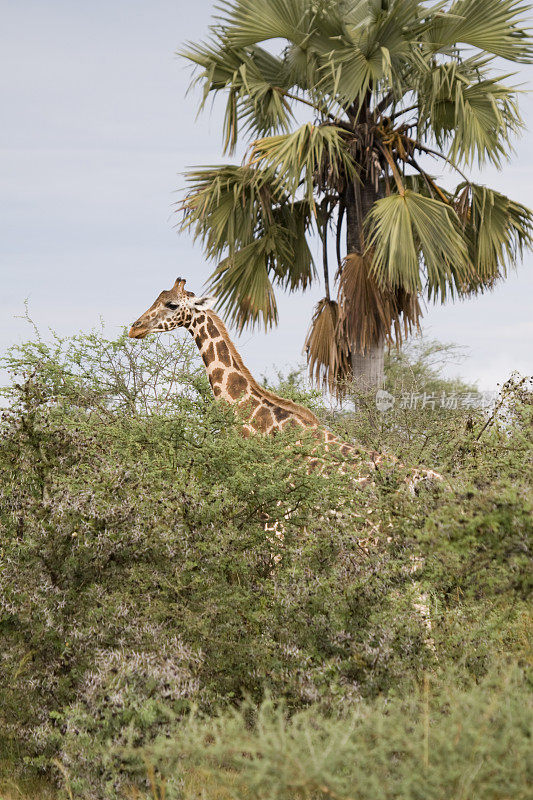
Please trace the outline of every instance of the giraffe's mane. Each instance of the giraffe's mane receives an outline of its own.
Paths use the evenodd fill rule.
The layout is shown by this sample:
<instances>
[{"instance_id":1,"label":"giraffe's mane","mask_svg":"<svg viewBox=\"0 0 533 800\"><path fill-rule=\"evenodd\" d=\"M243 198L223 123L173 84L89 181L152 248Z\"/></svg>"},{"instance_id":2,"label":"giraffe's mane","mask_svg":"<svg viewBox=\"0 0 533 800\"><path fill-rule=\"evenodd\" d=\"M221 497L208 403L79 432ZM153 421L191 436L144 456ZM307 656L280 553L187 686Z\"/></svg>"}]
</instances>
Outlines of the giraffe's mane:
<instances>
[{"instance_id":1,"label":"giraffe's mane","mask_svg":"<svg viewBox=\"0 0 533 800\"><path fill-rule=\"evenodd\" d=\"M267 399L275 403L282 408L292 413L296 414L306 422L312 425L320 425L318 418L306 407L288 399L279 396L261 386L260 386L243 362L241 356L233 343L225 326L222 320L215 312L208 310L206 314L212 318L219 330L238 368L249 382L251 386Z\"/></svg>"}]
</instances>

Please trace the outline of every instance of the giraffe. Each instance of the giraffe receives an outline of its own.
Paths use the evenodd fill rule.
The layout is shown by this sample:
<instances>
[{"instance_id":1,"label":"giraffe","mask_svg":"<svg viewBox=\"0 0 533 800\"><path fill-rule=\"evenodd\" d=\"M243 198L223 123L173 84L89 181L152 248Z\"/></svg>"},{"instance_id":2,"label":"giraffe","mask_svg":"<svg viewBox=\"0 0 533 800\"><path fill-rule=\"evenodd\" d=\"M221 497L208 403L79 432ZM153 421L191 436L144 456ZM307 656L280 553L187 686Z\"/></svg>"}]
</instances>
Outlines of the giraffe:
<instances>
[{"instance_id":1,"label":"giraffe","mask_svg":"<svg viewBox=\"0 0 533 800\"><path fill-rule=\"evenodd\" d=\"M317 417L307 408L290 400L278 396L258 384L244 364L222 320L212 309L216 301L214 297L198 297L192 292L185 290L185 279L178 277L171 289L162 291L153 303L130 328L129 338L141 339L153 332L166 332L183 326L193 337L200 352L214 396L236 406L243 421L243 434L247 436L253 433L270 434L283 430L289 425L311 430L327 452L333 448L353 462L352 469L359 465L366 473L352 479L364 486L371 481L368 474L384 463L401 465L395 457L347 443L322 426ZM419 477L435 477L435 472L414 470L412 479L416 482ZM309 460L310 469L320 467L320 458L311 456Z\"/></svg>"},{"instance_id":2,"label":"giraffe","mask_svg":"<svg viewBox=\"0 0 533 800\"><path fill-rule=\"evenodd\" d=\"M129 338L142 339L153 332L167 332L183 326L193 337L203 360L214 397L228 402L236 407L243 422L242 431L245 436L255 433L270 435L291 425L310 431L326 452L334 448L346 459L339 467L344 473L349 469L352 482L362 487L372 483L371 474L383 464L403 467L399 460L393 456L344 442L321 424L316 415L304 406L279 396L259 385L245 366L222 320L212 309L217 300L213 296L198 297L192 292L185 290L185 279L178 277L171 289L162 291L151 306L132 324L129 333ZM420 616L428 634L427 645L435 652L431 631L431 619L427 596L417 588L416 579L414 583L418 595L413 607ZM412 493L420 480L442 480L442 476L432 470L412 468L404 481ZM325 468L324 459L314 452L307 458L309 470ZM283 540L283 528L276 523L272 526L266 521L265 531ZM413 573L420 568L420 560L413 557ZM368 542L358 544L362 549L368 551ZM275 564L279 562L280 555L272 557Z\"/></svg>"}]
</instances>

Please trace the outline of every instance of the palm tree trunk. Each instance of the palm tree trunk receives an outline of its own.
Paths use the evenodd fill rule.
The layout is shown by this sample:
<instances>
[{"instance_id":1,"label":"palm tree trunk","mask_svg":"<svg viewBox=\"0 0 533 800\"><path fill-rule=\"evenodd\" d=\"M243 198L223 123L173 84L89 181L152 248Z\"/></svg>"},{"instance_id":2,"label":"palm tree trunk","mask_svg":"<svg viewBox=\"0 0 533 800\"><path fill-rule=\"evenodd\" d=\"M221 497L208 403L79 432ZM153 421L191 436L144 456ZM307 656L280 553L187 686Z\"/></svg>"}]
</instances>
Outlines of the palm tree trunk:
<instances>
[{"instance_id":1,"label":"palm tree trunk","mask_svg":"<svg viewBox=\"0 0 533 800\"><path fill-rule=\"evenodd\" d=\"M363 184L355 183L348 186L345 199L347 227L347 253L362 253L364 249L363 232L363 221L375 201L380 197L373 184L367 180ZM377 341L366 346L362 353L357 342L350 342L352 368L354 380L358 386L364 390L379 388L384 385L384 341L382 337Z\"/></svg>"},{"instance_id":2,"label":"palm tree trunk","mask_svg":"<svg viewBox=\"0 0 533 800\"><path fill-rule=\"evenodd\" d=\"M363 354L353 348L351 352L351 357L353 376L356 385L363 390L367 390L376 389L382 387L384 383L384 341L382 337L378 342L367 347Z\"/></svg>"}]
</instances>

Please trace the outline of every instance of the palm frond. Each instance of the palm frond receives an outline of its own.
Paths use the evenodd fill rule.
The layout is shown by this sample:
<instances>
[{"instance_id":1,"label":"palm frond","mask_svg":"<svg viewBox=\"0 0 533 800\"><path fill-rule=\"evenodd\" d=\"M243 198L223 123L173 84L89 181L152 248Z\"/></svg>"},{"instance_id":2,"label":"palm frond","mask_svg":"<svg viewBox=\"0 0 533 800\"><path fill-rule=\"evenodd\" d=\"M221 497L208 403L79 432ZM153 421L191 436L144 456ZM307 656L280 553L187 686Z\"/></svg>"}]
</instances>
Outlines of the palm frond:
<instances>
[{"instance_id":1,"label":"palm frond","mask_svg":"<svg viewBox=\"0 0 533 800\"><path fill-rule=\"evenodd\" d=\"M502 159L509 158L511 135L519 132L522 126L522 122L518 109L515 90L494 80L485 80L467 87L457 87L455 98L455 121L449 153L449 157L455 160L461 159L470 164L476 156L480 166L487 160L499 167Z\"/></svg>"},{"instance_id":2,"label":"palm frond","mask_svg":"<svg viewBox=\"0 0 533 800\"><path fill-rule=\"evenodd\" d=\"M245 166L224 165L190 172L188 176L190 190L182 206L184 216L182 226L193 228L195 238L201 238L207 257L223 261L212 276L212 286L217 292L239 326L249 323L254 325L261 315L266 326L275 320L275 305L269 284L273 280L289 290L306 289L316 273L306 236L312 221L312 210L305 200L293 202L273 183L265 172ZM236 285L237 276L243 283L242 297ZM253 280L252 273L256 267L260 276ZM268 283L260 277L266 271Z\"/></svg>"},{"instance_id":3,"label":"palm frond","mask_svg":"<svg viewBox=\"0 0 533 800\"><path fill-rule=\"evenodd\" d=\"M230 42L241 47L267 40L281 38L298 45L306 45L314 33L330 36L339 35L343 29L337 3L313 2L309 0L223 0L219 5Z\"/></svg>"},{"instance_id":4,"label":"palm frond","mask_svg":"<svg viewBox=\"0 0 533 800\"><path fill-rule=\"evenodd\" d=\"M508 267L514 267L525 250L533 245L533 214L528 208L485 186L462 183L457 189L455 195L455 203L465 230L465 235L469 245L470 256L475 269L475 279L467 286L467 291L478 291L493 287L498 279L506 276Z\"/></svg>"},{"instance_id":5,"label":"palm frond","mask_svg":"<svg viewBox=\"0 0 533 800\"><path fill-rule=\"evenodd\" d=\"M293 86L306 91L314 98L316 95L316 86L320 77L319 72L321 65L321 60L313 47L301 47L296 44L290 44L285 51L284 58L287 74L290 78ZM325 105L323 96L320 100Z\"/></svg>"},{"instance_id":6,"label":"palm frond","mask_svg":"<svg viewBox=\"0 0 533 800\"><path fill-rule=\"evenodd\" d=\"M432 198L427 197L407 189L403 194L393 194L375 202L365 222L368 235L368 250L373 252L372 271L381 285L402 288L409 294L422 292L422 266L426 275L426 289L429 297L439 296L443 301L449 293L460 292L472 277L473 269L469 256L467 244L462 235L458 218L451 206Z\"/></svg>"},{"instance_id":7,"label":"palm frond","mask_svg":"<svg viewBox=\"0 0 533 800\"><path fill-rule=\"evenodd\" d=\"M227 248L231 251L247 245L253 240L259 228L272 220L272 207L280 198L279 190L266 173L246 166L222 165L193 170L187 174L188 192L182 204L183 218L182 228L192 228L195 238L202 240L208 258L219 259L225 255Z\"/></svg>"},{"instance_id":8,"label":"palm frond","mask_svg":"<svg viewBox=\"0 0 533 800\"><path fill-rule=\"evenodd\" d=\"M333 52L329 60L323 68L319 86L321 90L335 96L339 105L349 107L355 102L360 102L368 91L371 83L379 81L384 76L386 67L384 56L378 47L367 55L357 46L347 46L341 50Z\"/></svg>"},{"instance_id":9,"label":"palm frond","mask_svg":"<svg viewBox=\"0 0 533 800\"><path fill-rule=\"evenodd\" d=\"M209 92L223 89L227 86L235 72L239 69L242 54L235 48L229 47L222 32L218 31L212 35L206 43L189 42L188 45L178 51L177 55L189 61L200 70L195 76L192 82L193 86L199 84L204 86L204 94L201 109L205 103L206 98Z\"/></svg>"},{"instance_id":10,"label":"palm frond","mask_svg":"<svg viewBox=\"0 0 533 800\"><path fill-rule=\"evenodd\" d=\"M217 296L220 307L224 309L231 322L241 331L247 325L255 325L262 320L265 328L277 323L278 319L277 307L273 287L269 277L269 260L273 252L273 244L270 235L253 241L241 249L236 250L222 261L211 276L209 289ZM277 242L277 250L282 249L282 243Z\"/></svg>"},{"instance_id":11,"label":"palm frond","mask_svg":"<svg viewBox=\"0 0 533 800\"><path fill-rule=\"evenodd\" d=\"M288 130L293 119L293 114L290 103L286 99L285 90L291 83L284 62L256 45L248 48L248 53L243 57L238 73L232 81L232 88L238 95L237 113L243 129L247 134L256 137Z\"/></svg>"},{"instance_id":12,"label":"palm frond","mask_svg":"<svg viewBox=\"0 0 533 800\"><path fill-rule=\"evenodd\" d=\"M326 173L328 182L338 188L340 183L344 184L346 179L353 180L356 175L355 166L344 141L345 131L333 125L315 126L309 123L302 126L292 133L260 139L254 142L250 158L251 165L257 166L268 174L272 181L278 181L289 195L294 196L303 183L306 199L310 206L314 206L315 175L319 172Z\"/></svg>"},{"instance_id":13,"label":"palm frond","mask_svg":"<svg viewBox=\"0 0 533 800\"><path fill-rule=\"evenodd\" d=\"M417 0L405 0L401 2L393 2L384 7L382 3L364 2L351 4L346 7L344 15L344 33L341 46L331 49L322 69L322 78L319 86L322 91L335 95L339 105L350 106L355 102L361 103L369 89L383 91L394 86L398 89L400 71L405 68L402 64L411 60L410 38L412 34L412 26L417 23L420 15L420 5ZM403 96L401 91L396 98Z\"/></svg>"},{"instance_id":14,"label":"palm frond","mask_svg":"<svg viewBox=\"0 0 533 800\"><path fill-rule=\"evenodd\" d=\"M525 27L531 8L530 4L521 0L455 0L447 11L442 11L433 15L432 23L426 28L425 36L433 50L447 52L453 45L464 44L514 62L530 63L532 59L531 48L531 40Z\"/></svg>"},{"instance_id":15,"label":"palm frond","mask_svg":"<svg viewBox=\"0 0 533 800\"><path fill-rule=\"evenodd\" d=\"M459 63L452 61L434 65L423 73L418 87L419 107L419 138L431 133L440 148L449 147L448 157L454 160L462 160L470 164L476 156L480 165L488 160L497 165L509 152L511 135L518 132L522 124L516 100L518 89L503 84L500 79L483 77L488 60L475 57Z\"/></svg>"},{"instance_id":16,"label":"palm frond","mask_svg":"<svg viewBox=\"0 0 533 800\"><path fill-rule=\"evenodd\" d=\"M258 46L241 49L232 47L222 31L212 43L205 45L192 44L180 54L200 68L192 83L203 87L202 109L209 95L223 91L228 92L223 130L224 140L224 151L231 153L236 145L239 129L257 136L289 129L292 112L290 104L285 99L284 90L291 82L283 61Z\"/></svg>"},{"instance_id":17,"label":"palm frond","mask_svg":"<svg viewBox=\"0 0 533 800\"><path fill-rule=\"evenodd\" d=\"M285 289L292 292L301 289L305 291L316 277L316 271L311 251L308 243L307 236L312 224L312 209L305 200L293 202L284 202L275 207L272 212L274 223L280 226L280 230L286 230L290 240L290 252L288 258L284 260L278 257L272 267L273 279Z\"/></svg>"},{"instance_id":18,"label":"palm frond","mask_svg":"<svg viewBox=\"0 0 533 800\"><path fill-rule=\"evenodd\" d=\"M265 329L277 323L277 310L273 287L275 282L290 290L306 289L315 274L313 259L301 223L285 226L273 221L258 232L253 240L239 248L231 248L230 253L218 266L210 277L210 290L216 295L232 322L241 330L247 326L254 326L262 322Z\"/></svg>"}]
</instances>

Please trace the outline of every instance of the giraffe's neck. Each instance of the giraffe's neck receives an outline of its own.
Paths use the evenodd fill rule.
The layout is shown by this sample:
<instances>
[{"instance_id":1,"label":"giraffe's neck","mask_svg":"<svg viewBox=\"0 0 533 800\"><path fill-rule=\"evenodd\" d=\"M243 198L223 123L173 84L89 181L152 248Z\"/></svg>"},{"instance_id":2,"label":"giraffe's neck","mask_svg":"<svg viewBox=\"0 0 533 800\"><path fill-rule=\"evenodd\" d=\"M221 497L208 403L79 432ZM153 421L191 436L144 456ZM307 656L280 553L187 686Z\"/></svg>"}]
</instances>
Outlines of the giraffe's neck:
<instances>
[{"instance_id":1,"label":"giraffe's neck","mask_svg":"<svg viewBox=\"0 0 533 800\"><path fill-rule=\"evenodd\" d=\"M302 427L315 428L319 425L316 418L307 408L277 396L261 387L255 380L243 363L222 321L213 311L207 311L195 315L187 327L194 339L202 357L214 396L237 406L244 418L248 429L268 433L281 429L288 424L296 424Z\"/></svg>"},{"instance_id":2,"label":"giraffe's neck","mask_svg":"<svg viewBox=\"0 0 533 800\"><path fill-rule=\"evenodd\" d=\"M368 474L382 464L399 464L398 459L392 456L347 443L320 425L319 421L311 411L303 406L273 394L259 385L245 366L222 321L214 312L208 310L195 315L185 326L194 338L203 360L214 396L237 406L244 420L244 432L259 432L269 434L281 430L289 424L312 430L327 452L332 448L353 461L351 469L358 467L360 476L354 480L365 485L369 481ZM321 458L310 457L310 469L321 466Z\"/></svg>"}]
</instances>

